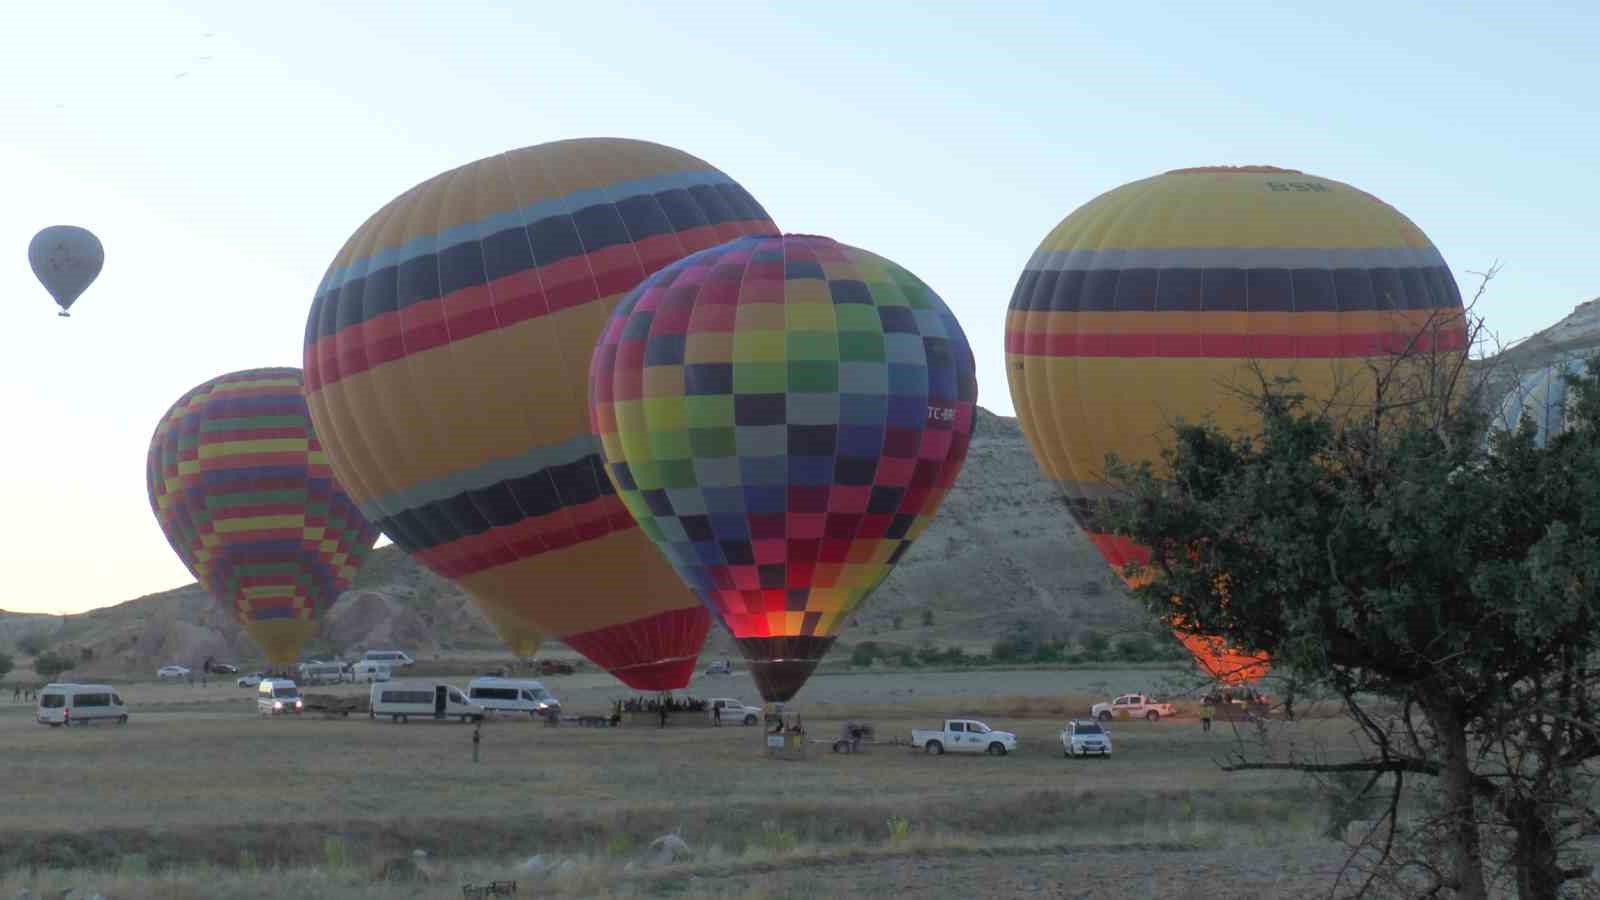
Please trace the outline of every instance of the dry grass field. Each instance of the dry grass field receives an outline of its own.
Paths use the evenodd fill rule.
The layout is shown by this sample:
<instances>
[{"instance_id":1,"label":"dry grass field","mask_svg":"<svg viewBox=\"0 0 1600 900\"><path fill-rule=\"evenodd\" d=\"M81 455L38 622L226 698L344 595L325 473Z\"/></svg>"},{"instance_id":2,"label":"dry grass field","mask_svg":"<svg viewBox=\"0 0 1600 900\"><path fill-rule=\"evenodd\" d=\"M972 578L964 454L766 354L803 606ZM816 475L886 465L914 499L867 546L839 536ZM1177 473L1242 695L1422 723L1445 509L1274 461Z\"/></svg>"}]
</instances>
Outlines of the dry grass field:
<instances>
[{"instance_id":1,"label":"dry grass field","mask_svg":"<svg viewBox=\"0 0 1600 900\"><path fill-rule=\"evenodd\" d=\"M53 730L33 724L30 706L0 705L0 899L26 887L38 895L86 885L112 897L460 897L463 883L518 878L521 896L618 896L811 897L895 892L912 896L1290 896L1330 884L1344 855L1321 837L1325 810L1312 785L1296 776L1223 774L1215 765L1233 738L1226 723L1207 737L1193 718L1115 725L1116 756L1108 760L1063 760L1056 735L1066 717L1085 711L1091 694L1045 694L1003 673L958 673L962 690L943 696L939 677L923 674L913 696L897 680L866 675L817 678L816 702L801 705L811 737L832 739L844 717L869 718L882 738L903 737L945 715L975 714L1019 736L1020 752L1006 757L932 757L889 745L855 756L821 751L808 761L768 760L759 728L583 729L508 719L485 723L479 763L472 763L470 726L322 718L262 720L252 715L250 692L229 686L128 685L132 722ZM573 711L600 712L611 689L579 678L545 680ZM695 855L665 867L641 863L648 842L670 831L683 837ZM1336 749L1347 739L1337 719L1298 722L1297 737ZM737 696L738 681L723 680L694 693ZM518 868L537 853L551 870L541 877ZM418 849L428 852L418 881L404 862Z\"/></svg>"}]
</instances>

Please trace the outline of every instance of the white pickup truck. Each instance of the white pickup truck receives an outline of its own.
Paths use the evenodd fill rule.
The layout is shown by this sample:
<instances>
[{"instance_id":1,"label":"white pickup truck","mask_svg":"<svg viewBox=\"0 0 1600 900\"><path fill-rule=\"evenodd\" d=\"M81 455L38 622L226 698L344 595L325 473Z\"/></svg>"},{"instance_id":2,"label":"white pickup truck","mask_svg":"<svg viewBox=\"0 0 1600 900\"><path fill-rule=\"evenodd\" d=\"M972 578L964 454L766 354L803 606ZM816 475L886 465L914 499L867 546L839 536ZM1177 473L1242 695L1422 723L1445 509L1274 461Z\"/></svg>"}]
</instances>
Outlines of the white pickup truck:
<instances>
[{"instance_id":1,"label":"white pickup truck","mask_svg":"<svg viewBox=\"0 0 1600 900\"><path fill-rule=\"evenodd\" d=\"M1154 723L1164 716L1172 716L1176 714L1176 709L1172 704L1158 701L1148 695L1140 694L1123 694L1111 701L1094 704L1090 709L1093 717L1105 723L1114 719L1122 720L1142 718Z\"/></svg>"},{"instance_id":2,"label":"white pickup truck","mask_svg":"<svg viewBox=\"0 0 1600 900\"><path fill-rule=\"evenodd\" d=\"M929 754L936 755L951 752L987 753L991 755L1003 755L1016 749L1017 744L1015 735L1008 732L994 731L981 721L971 720L946 719L941 730L913 729L911 739L912 746L924 749Z\"/></svg>"}]
</instances>

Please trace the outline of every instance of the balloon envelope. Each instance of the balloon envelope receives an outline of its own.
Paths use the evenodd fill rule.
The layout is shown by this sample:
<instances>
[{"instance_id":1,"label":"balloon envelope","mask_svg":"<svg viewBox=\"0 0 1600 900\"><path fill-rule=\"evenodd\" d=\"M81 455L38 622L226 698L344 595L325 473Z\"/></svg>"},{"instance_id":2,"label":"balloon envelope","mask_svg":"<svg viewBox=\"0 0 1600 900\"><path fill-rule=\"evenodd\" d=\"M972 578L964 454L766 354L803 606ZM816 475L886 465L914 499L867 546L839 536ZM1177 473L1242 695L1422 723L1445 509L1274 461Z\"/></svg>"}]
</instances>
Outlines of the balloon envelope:
<instances>
[{"instance_id":1,"label":"balloon envelope","mask_svg":"<svg viewBox=\"0 0 1600 900\"><path fill-rule=\"evenodd\" d=\"M370 518L414 559L461 585L493 621L513 621L561 640L636 689L665 691L687 685L709 626L709 616L634 525L603 473L597 440L589 431L585 404L589 355L614 302L653 271L684 256L743 234L777 231L758 203L726 175L690 154L648 142L584 138L535 146L480 160L418 185L378 212L352 236L327 272L309 314L304 355L310 412L341 478Z\"/></svg>"},{"instance_id":2,"label":"balloon envelope","mask_svg":"<svg viewBox=\"0 0 1600 900\"><path fill-rule=\"evenodd\" d=\"M1267 166L1176 170L1116 188L1080 207L1055 227L1035 251L1016 285L1006 323L1008 381L1023 431L1045 475L1059 485L1074 516L1107 562L1118 568L1146 560L1145 549L1104 531L1097 520L1096 501L1109 496L1102 479L1106 454L1158 463L1174 417L1196 422L1208 415L1227 432L1256 421L1247 391L1258 382L1246 366L1254 361L1266 377L1293 376L1307 396L1324 399L1368 376L1368 362L1403 349L1465 351L1465 326L1458 289L1437 249L1409 219L1369 194L1329 179ZM1226 681L1253 680L1265 672L1265 660L1232 654L1213 639L1187 633L1175 628L1201 666Z\"/></svg>"},{"instance_id":3,"label":"balloon envelope","mask_svg":"<svg viewBox=\"0 0 1600 900\"><path fill-rule=\"evenodd\" d=\"M308 417L299 369L275 368L243 371L220 376L187 392L164 415L153 436L147 459L147 486L152 509L171 546L215 601L232 612L274 666L294 663L302 643L316 631L321 617L350 583L377 539L377 530L369 525L335 480Z\"/></svg>"},{"instance_id":4,"label":"balloon envelope","mask_svg":"<svg viewBox=\"0 0 1600 900\"><path fill-rule=\"evenodd\" d=\"M1568 410L1575 397L1566 380L1566 376L1581 377L1588 373L1587 359L1578 357L1555 360L1521 376L1504 397L1491 424L1494 429L1515 430L1525 421L1531 421L1535 431L1535 440L1539 446L1565 430Z\"/></svg>"},{"instance_id":5,"label":"balloon envelope","mask_svg":"<svg viewBox=\"0 0 1600 900\"><path fill-rule=\"evenodd\" d=\"M93 233L79 226L59 225L48 227L38 232L30 242L28 256L33 272L62 309L62 316L98 276L104 264L104 252L101 243Z\"/></svg>"},{"instance_id":6,"label":"balloon envelope","mask_svg":"<svg viewBox=\"0 0 1600 900\"><path fill-rule=\"evenodd\" d=\"M800 689L855 608L879 585L929 523L961 467L970 439L976 396L973 360L965 335L943 301L915 276L884 258L819 236L745 237L689 257L650 277L616 306L591 363L591 412L611 476L634 518L737 641L765 700L786 701Z\"/></svg>"}]
</instances>

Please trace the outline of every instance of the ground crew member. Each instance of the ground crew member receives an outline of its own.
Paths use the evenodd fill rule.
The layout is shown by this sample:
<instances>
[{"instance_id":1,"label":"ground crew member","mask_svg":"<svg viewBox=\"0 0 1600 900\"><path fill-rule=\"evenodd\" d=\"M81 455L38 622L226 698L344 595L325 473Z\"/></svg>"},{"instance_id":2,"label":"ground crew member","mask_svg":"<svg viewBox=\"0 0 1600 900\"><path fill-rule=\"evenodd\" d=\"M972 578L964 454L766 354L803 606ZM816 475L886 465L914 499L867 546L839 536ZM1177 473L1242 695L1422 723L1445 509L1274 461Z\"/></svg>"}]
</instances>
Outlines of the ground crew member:
<instances>
[{"instance_id":1,"label":"ground crew member","mask_svg":"<svg viewBox=\"0 0 1600 900\"><path fill-rule=\"evenodd\" d=\"M1204 733L1210 733L1212 724L1213 712L1213 705L1210 697L1203 699L1200 716Z\"/></svg>"}]
</instances>

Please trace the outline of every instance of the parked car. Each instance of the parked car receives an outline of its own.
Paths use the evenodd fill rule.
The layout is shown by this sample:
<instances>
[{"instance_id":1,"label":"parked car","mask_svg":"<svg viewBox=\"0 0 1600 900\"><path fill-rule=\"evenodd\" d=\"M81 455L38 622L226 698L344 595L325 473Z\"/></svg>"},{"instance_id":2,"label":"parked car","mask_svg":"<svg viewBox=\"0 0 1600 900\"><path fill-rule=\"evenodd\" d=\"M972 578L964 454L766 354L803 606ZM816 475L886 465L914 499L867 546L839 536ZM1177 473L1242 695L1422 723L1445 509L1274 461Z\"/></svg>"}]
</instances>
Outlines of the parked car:
<instances>
[{"instance_id":1,"label":"parked car","mask_svg":"<svg viewBox=\"0 0 1600 900\"><path fill-rule=\"evenodd\" d=\"M733 670L732 663L727 659L720 659L713 662L706 671L706 674L710 676L723 676L730 675Z\"/></svg>"},{"instance_id":2,"label":"parked car","mask_svg":"<svg viewBox=\"0 0 1600 900\"><path fill-rule=\"evenodd\" d=\"M739 700L731 698L714 698L707 701L708 716L715 717L715 710L721 709L720 721L726 724L738 723L748 726L756 725L762 713L761 708L745 705Z\"/></svg>"},{"instance_id":3,"label":"parked car","mask_svg":"<svg viewBox=\"0 0 1600 900\"><path fill-rule=\"evenodd\" d=\"M242 688L255 687L263 680L264 674L257 674L243 675L236 680L237 686Z\"/></svg>"},{"instance_id":4,"label":"parked car","mask_svg":"<svg viewBox=\"0 0 1600 900\"><path fill-rule=\"evenodd\" d=\"M476 678L468 684L467 699L489 710L499 712L525 712L532 717L559 717L561 710L561 702L549 693L539 681L488 676Z\"/></svg>"},{"instance_id":5,"label":"parked car","mask_svg":"<svg viewBox=\"0 0 1600 900\"><path fill-rule=\"evenodd\" d=\"M189 677L191 670L185 667L176 665L167 665L160 668L157 674L159 679L166 680L181 680Z\"/></svg>"},{"instance_id":6,"label":"parked car","mask_svg":"<svg viewBox=\"0 0 1600 900\"><path fill-rule=\"evenodd\" d=\"M257 707L258 715L273 716L284 714L300 714L303 710L303 701L294 681L287 679L264 679L257 686Z\"/></svg>"},{"instance_id":7,"label":"parked car","mask_svg":"<svg viewBox=\"0 0 1600 900\"><path fill-rule=\"evenodd\" d=\"M457 689L443 682L431 681L400 681L371 685L369 717L389 716L396 723L408 722L410 716L427 717L442 720L454 718L464 722L482 720L486 711L484 706L470 701Z\"/></svg>"},{"instance_id":8,"label":"parked car","mask_svg":"<svg viewBox=\"0 0 1600 900\"><path fill-rule=\"evenodd\" d=\"M911 739L911 744L932 755L938 755L949 752L987 753L991 755L1004 755L1016 749L1017 745L1015 734L995 731L981 721L973 720L946 719L941 730L913 729Z\"/></svg>"},{"instance_id":9,"label":"parked car","mask_svg":"<svg viewBox=\"0 0 1600 900\"><path fill-rule=\"evenodd\" d=\"M84 724L99 719L126 725L128 718L127 708L121 698L111 686L65 683L51 683L39 691L36 709L36 721L42 724L57 727Z\"/></svg>"},{"instance_id":10,"label":"parked car","mask_svg":"<svg viewBox=\"0 0 1600 900\"><path fill-rule=\"evenodd\" d=\"M236 666L230 664L218 663L211 663L207 668L210 673L215 674L238 674L239 670Z\"/></svg>"},{"instance_id":11,"label":"parked car","mask_svg":"<svg viewBox=\"0 0 1600 900\"><path fill-rule=\"evenodd\" d=\"M1098 720L1074 720L1068 722L1060 734L1064 756L1069 758L1093 755L1108 757L1112 754L1112 743L1109 729Z\"/></svg>"},{"instance_id":12,"label":"parked car","mask_svg":"<svg viewBox=\"0 0 1600 900\"><path fill-rule=\"evenodd\" d=\"M1135 693L1118 696L1113 701L1094 704L1091 709L1092 716L1102 722L1108 722L1114 719L1124 720L1138 718L1143 718L1151 722L1157 722L1162 716L1175 716L1176 710L1172 704L1158 701L1148 695Z\"/></svg>"}]
</instances>

